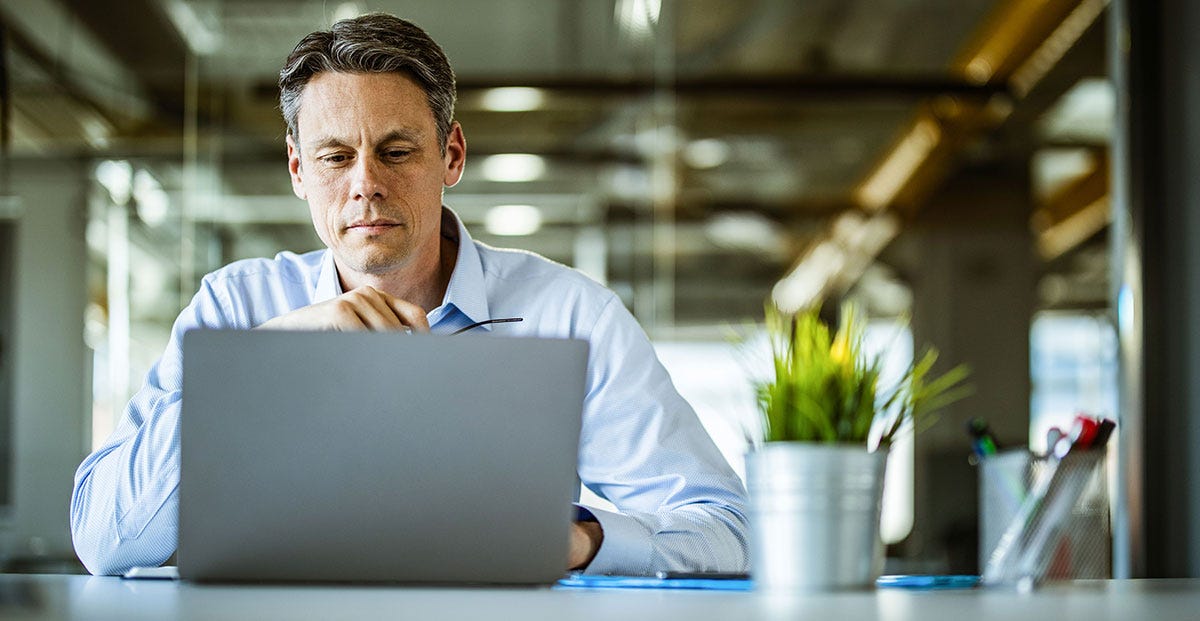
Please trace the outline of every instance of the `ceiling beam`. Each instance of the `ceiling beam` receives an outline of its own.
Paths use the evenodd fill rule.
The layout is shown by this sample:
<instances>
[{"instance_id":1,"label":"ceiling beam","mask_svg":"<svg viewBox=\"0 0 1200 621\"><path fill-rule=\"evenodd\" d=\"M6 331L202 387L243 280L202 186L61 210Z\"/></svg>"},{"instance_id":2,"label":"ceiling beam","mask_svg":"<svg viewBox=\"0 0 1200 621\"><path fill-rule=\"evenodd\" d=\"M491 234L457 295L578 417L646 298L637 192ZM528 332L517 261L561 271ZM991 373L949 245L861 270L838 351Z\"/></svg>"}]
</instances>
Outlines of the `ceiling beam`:
<instances>
[{"instance_id":1,"label":"ceiling beam","mask_svg":"<svg viewBox=\"0 0 1200 621\"><path fill-rule=\"evenodd\" d=\"M1025 105L1023 98L1036 88L1087 32L1095 28L1106 0L1013 0L1001 4L951 66L951 74L973 83L1003 85L1012 97L992 98L982 105L946 94L920 107L909 124L859 185L856 195L864 208L874 212L894 206L911 215L945 178L962 151L983 136L997 129L1018 109ZM1014 88L1014 79L1022 77L1019 88Z\"/></svg>"},{"instance_id":2,"label":"ceiling beam","mask_svg":"<svg viewBox=\"0 0 1200 621\"><path fill-rule=\"evenodd\" d=\"M457 85L460 98L473 96L475 92L504 87L526 87L542 89L554 94L587 97L643 97L666 91L678 96L728 98L752 97L765 100L802 98L843 101L848 98L877 99L916 99L948 94L958 97L985 100L995 95L1007 93L1007 87L1000 83L977 84L961 78L939 74L860 74L850 75L821 75L709 76L659 81L650 76L626 78L599 76L564 77L524 75L490 76L459 76ZM260 81L254 86L255 97L271 100L278 98L278 87L274 81Z\"/></svg>"},{"instance_id":3,"label":"ceiling beam","mask_svg":"<svg viewBox=\"0 0 1200 621\"><path fill-rule=\"evenodd\" d=\"M1107 0L1012 0L1000 4L951 65L949 79L994 88L997 96L975 99L962 98L951 92L933 93L918 106L911 121L900 129L895 140L857 186L854 197L862 210L873 215L860 229L878 220L881 229L899 224L882 218L896 211L911 217L945 179L963 152L982 137L997 129L1027 95L1053 68L1098 18ZM822 297L848 289L862 272L858 267L872 261L896 232L890 228L878 237L884 241L858 253L850 253L857 260L836 260L828 256L836 246L836 226L832 225L802 253L787 276L777 285L774 296L776 303L787 308L786 298L797 300ZM1095 216L1095 206L1085 213Z\"/></svg>"},{"instance_id":4,"label":"ceiling beam","mask_svg":"<svg viewBox=\"0 0 1200 621\"><path fill-rule=\"evenodd\" d=\"M1031 225L1037 235L1036 242L1039 254L1044 261L1052 261L1094 236L1110 224L1112 216L1108 198L1109 176L1109 163L1107 157L1096 157L1089 171L1053 194L1032 216Z\"/></svg>"}]
</instances>

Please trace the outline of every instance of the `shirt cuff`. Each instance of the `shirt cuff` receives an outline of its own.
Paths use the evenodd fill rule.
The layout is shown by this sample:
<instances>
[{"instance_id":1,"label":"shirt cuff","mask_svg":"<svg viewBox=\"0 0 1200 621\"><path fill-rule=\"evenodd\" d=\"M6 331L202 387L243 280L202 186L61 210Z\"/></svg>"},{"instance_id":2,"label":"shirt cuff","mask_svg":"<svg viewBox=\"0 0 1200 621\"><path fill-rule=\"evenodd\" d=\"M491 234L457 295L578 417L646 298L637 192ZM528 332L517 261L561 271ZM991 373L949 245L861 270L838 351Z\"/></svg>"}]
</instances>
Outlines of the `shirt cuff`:
<instances>
[{"instance_id":1,"label":"shirt cuff","mask_svg":"<svg viewBox=\"0 0 1200 621\"><path fill-rule=\"evenodd\" d=\"M632 517L618 513L577 505L577 515L586 520L588 515L599 523L603 532L603 539L595 556L584 570L588 574L641 575L648 575L650 571L652 548L650 535L642 524Z\"/></svg>"}]
</instances>

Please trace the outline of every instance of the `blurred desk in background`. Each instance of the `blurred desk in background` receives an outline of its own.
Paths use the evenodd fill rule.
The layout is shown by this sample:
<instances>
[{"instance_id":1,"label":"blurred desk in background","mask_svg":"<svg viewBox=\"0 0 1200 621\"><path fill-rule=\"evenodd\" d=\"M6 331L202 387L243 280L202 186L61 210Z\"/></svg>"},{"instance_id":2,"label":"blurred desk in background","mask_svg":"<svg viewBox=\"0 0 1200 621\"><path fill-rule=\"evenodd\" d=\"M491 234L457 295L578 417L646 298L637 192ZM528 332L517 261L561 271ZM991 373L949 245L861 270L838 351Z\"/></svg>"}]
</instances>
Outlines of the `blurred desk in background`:
<instances>
[{"instance_id":1,"label":"blurred desk in background","mask_svg":"<svg viewBox=\"0 0 1200 621\"><path fill-rule=\"evenodd\" d=\"M169 581L127 581L109 577L1 574L0 579L0 618L10 621L40 620L186 620L271 619L304 620L401 618L475 621L520 619L566 621L655 619L664 621L814 619L907 621L952 620L976 621L1041 619L1124 620L1192 620L1200 618L1200 580L1084 581L1056 585L1024 595L1008 590L905 591L892 589L770 597L755 593L666 590L589 590L537 588L429 588L390 586L319 586L199 585Z\"/></svg>"}]
</instances>

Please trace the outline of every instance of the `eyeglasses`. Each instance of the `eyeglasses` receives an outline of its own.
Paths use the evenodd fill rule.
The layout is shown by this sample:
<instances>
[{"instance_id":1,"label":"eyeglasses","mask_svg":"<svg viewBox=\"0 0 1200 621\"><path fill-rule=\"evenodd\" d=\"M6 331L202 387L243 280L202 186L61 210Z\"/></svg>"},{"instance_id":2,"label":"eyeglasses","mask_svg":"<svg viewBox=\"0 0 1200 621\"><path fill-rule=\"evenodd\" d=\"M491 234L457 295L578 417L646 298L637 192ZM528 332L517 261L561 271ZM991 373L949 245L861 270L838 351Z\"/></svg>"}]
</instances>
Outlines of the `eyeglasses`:
<instances>
[{"instance_id":1,"label":"eyeglasses","mask_svg":"<svg viewBox=\"0 0 1200 621\"><path fill-rule=\"evenodd\" d=\"M500 323L507 323L522 322L524 318L518 317L512 318L503 318L491 319L477 322L462 328L452 333L452 335L456 335L484 325Z\"/></svg>"}]
</instances>

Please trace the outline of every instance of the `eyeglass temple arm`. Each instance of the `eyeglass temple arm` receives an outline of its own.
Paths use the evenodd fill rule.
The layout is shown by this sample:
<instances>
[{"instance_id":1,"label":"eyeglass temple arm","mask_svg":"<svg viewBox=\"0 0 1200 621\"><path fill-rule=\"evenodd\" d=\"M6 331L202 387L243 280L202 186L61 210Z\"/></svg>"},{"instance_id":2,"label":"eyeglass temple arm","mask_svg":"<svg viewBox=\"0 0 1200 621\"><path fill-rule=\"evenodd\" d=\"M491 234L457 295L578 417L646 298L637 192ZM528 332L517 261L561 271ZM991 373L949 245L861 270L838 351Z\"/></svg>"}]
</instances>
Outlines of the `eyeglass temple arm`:
<instances>
[{"instance_id":1,"label":"eyeglass temple arm","mask_svg":"<svg viewBox=\"0 0 1200 621\"><path fill-rule=\"evenodd\" d=\"M452 335L456 335L484 325L500 323L505 323L522 322L524 318L518 317L511 318L502 318L490 319L474 323L458 330L452 333Z\"/></svg>"}]
</instances>

